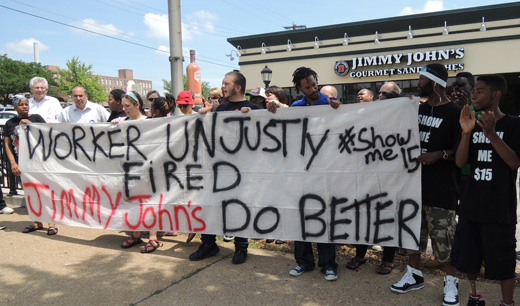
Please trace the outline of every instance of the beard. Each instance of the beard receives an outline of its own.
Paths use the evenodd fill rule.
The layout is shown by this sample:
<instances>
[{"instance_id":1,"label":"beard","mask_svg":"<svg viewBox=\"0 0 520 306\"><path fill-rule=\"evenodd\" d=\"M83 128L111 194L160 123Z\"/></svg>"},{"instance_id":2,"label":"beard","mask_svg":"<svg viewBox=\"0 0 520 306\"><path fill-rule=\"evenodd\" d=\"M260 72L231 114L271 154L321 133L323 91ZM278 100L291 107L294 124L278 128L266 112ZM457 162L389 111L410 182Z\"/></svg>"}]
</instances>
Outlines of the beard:
<instances>
[{"instance_id":1,"label":"beard","mask_svg":"<svg viewBox=\"0 0 520 306\"><path fill-rule=\"evenodd\" d=\"M228 90L227 95L226 95L223 97L229 99L237 94L237 92L236 87L232 87L234 88Z\"/></svg>"},{"instance_id":2,"label":"beard","mask_svg":"<svg viewBox=\"0 0 520 306\"><path fill-rule=\"evenodd\" d=\"M419 88L419 96L424 98L425 97L429 97L433 89L433 86L431 81L430 81L423 87Z\"/></svg>"}]
</instances>

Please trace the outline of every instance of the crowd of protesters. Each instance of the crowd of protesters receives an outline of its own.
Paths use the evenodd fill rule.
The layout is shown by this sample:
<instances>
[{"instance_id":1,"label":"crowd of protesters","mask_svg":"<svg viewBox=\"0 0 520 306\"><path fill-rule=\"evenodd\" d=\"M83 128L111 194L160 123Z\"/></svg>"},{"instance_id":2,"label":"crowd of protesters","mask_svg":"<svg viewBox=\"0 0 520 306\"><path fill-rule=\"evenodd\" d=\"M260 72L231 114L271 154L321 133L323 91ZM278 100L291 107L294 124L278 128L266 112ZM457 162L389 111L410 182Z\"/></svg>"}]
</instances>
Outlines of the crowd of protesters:
<instances>
[{"instance_id":1,"label":"crowd of protesters","mask_svg":"<svg viewBox=\"0 0 520 306\"><path fill-rule=\"evenodd\" d=\"M507 92L506 80L501 75L482 75L475 79L470 72L458 73L449 93L448 72L442 64L430 64L423 67L419 75L418 90L423 102L419 106L419 133L428 133L428 137L421 137L421 152L417 158L421 165L422 204L420 245L419 250L407 250L408 264L405 274L389 288L394 293L405 293L424 288L424 277L420 269L420 257L430 239L436 266L444 268L443 305L460 305L456 272L466 273L471 286L467 305L486 305L483 296L477 292L475 280L484 263L486 278L500 281L502 296L501 305L514 305L513 297L516 260L516 181L520 160L520 118L502 113L498 104ZM182 114L198 116L213 112L238 110L245 113L263 108L275 114L277 109L288 107L286 94L280 87L272 86L267 89L257 87L246 94L246 79L239 71L232 71L225 75L221 88L212 88L201 108L195 111L192 92L182 90L175 100L172 96L163 97L156 91L151 91L145 97L151 104L150 114L145 114L143 100L136 91L111 90L109 97L110 112L98 104L90 102L85 88L77 86L72 89L74 104L64 109L55 98L47 96L48 84L44 78L35 77L28 82L33 96L30 100L17 94L12 101L18 116L8 121L4 129L4 140L12 173L19 177L18 156L18 135L21 125L36 122L67 122L84 123L107 122L117 124L123 120L136 120L172 116L177 106ZM317 73L310 68L300 67L294 71L292 80L297 92L303 93L303 98L292 103L290 107L330 105L334 110L341 106L334 86L325 86L319 90ZM317 243L317 264L327 281L337 280L336 243ZM295 277L314 269L316 265L311 242L295 241L294 246L295 267L288 272ZM384 100L401 97L401 89L393 82L385 82L378 91L379 100L373 101L375 94L367 87L358 92L358 102L386 103ZM189 256L189 260L198 261L216 255L219 251L215 235L202 234L200 247ZM238 265L247 261L248 237L226 237L235 241L235 252L231 262ZM382 261L376 272L385 276L392 271L396 247L384 247ZM357 269L366 262L367 245L355 245L356 255L347 264L347 269ZM149 240L140 251L146 253L153 252L162 245L157 239L166 233L149 232ZM142 233L136 231L120 245L124 249L143 244ZM22 231L26 233L44 229L42 222L35 220ZM55 235L59 232L55 224L48 224L47 235ZM0 211L6 215L14 212L6 206L2 196ZM420 119L429 117L440 119L435 127L427 123L432 121ZM481 159L480 151L489 152L490 159ZM192 232L188 239L195 237Z\"/></svg>"}]
</instances>

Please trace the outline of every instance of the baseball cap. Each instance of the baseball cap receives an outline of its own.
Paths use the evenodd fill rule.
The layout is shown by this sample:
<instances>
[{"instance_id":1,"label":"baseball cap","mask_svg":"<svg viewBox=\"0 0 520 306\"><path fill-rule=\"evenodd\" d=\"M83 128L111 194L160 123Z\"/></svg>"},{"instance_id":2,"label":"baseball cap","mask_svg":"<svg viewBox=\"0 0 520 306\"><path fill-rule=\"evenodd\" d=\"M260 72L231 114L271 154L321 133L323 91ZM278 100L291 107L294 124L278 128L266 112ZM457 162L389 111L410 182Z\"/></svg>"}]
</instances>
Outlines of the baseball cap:
<instances>
[{"instance_id":1,"label":"baseball cap","mask_svg":"<svg viewBox=\"0 0 520 306\"><path fill-rule=\"evenodd\" d=\"M192 97L191 92L187 91L180 91L175 102L178 104L194 104Z\"/></svg>"},{"instance_id":2,"label":"baseball cap","mask_svg":"<svg viewBox=\"0 0 520 306\"><path fill-rule=\"evenodd\" d=\"M246 93L246 97L247 95L252 96L260 96L264 98L266 98L265 91L265 89L261 87L255 87L257 88L253 88L250 92Z\"/></svg>"}]
</instances>

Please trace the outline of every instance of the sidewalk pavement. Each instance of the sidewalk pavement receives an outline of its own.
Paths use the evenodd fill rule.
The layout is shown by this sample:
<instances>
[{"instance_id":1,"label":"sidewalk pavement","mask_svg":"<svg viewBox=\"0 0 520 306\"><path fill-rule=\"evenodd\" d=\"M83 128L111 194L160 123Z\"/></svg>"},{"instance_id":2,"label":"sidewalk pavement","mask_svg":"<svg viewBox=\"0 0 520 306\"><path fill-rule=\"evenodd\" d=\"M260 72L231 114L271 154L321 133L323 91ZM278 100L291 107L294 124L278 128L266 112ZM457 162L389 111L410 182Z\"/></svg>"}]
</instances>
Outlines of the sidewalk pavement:
<instances>
[{"instance_id":1,"label":"sidewalk pavement","mask_svg":"<svg viewBox=\"0 0 520 306\"><path fill-rule=\"evenodd\" d=\"M0 224L8 227L0 232L2 246L0 272L0 305L228 305L416 305L442 305L443 277L425 274L425 288L405 294L395 294L390 291L390 286L401 278L403 271L394 270L390 275L382 276L375 273L376 266L365 264L356 271L346 270L346 262L339 261L339 280L332 282L326 281L318 269L294 278L287 273L295 266L293 255L275 251L249 248L249 255L245 264L233 265L231 259L234 249L233 243L218 241L221 252L213 257L197 262L188 261L188 256L198 248L200 240L196 238L189 244L185 243L186 235L164 238L162 247L150 254L141 254L137 246L130 249L120 249L120 243L128 236L123 232L98 230L60 225L58 235L48 236L44 230L26 234L21 233L22 229L31 223L25 208L17 207L14 214L6 215L0 214ZM495 283L478 282L477 286L490 305L498 305L500 300L500 286ZM469 283L461 278L459 289L461 305L466 305L469 289ZM520 303L520 290L516 287L515 300Z\"/></svg>"}]
</instances>

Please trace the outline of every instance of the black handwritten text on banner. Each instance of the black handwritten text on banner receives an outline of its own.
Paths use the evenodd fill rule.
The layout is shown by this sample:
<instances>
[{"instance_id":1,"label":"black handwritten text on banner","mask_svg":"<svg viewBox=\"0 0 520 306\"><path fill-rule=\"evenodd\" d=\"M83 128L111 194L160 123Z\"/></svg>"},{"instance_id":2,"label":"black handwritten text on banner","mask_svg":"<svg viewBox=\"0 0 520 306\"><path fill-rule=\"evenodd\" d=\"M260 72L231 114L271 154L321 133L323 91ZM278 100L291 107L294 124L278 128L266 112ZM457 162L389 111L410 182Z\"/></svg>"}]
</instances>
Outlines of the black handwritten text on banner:
<instances>
[{"instance_id":1,"label":"black handwritten text on banner","mask_svg":"<svg viewBox=\"0 0 520 306\"><path fill-rule=\"evenodd\" d=\"M33 124L26 126L20 140L20 163L29 213L34 220L95 228L126 230L155 230L223 234L256 238L274 238L323 242L395 245L417 249L420 224L420 168L416 159L420 152L417 125L417 99L400 98L391 100L342 106L337 111L325 106L280 109L275 115L259 109L248 113L226 112L125 122L118 124Z\"/></svg>"}]
</instances>

